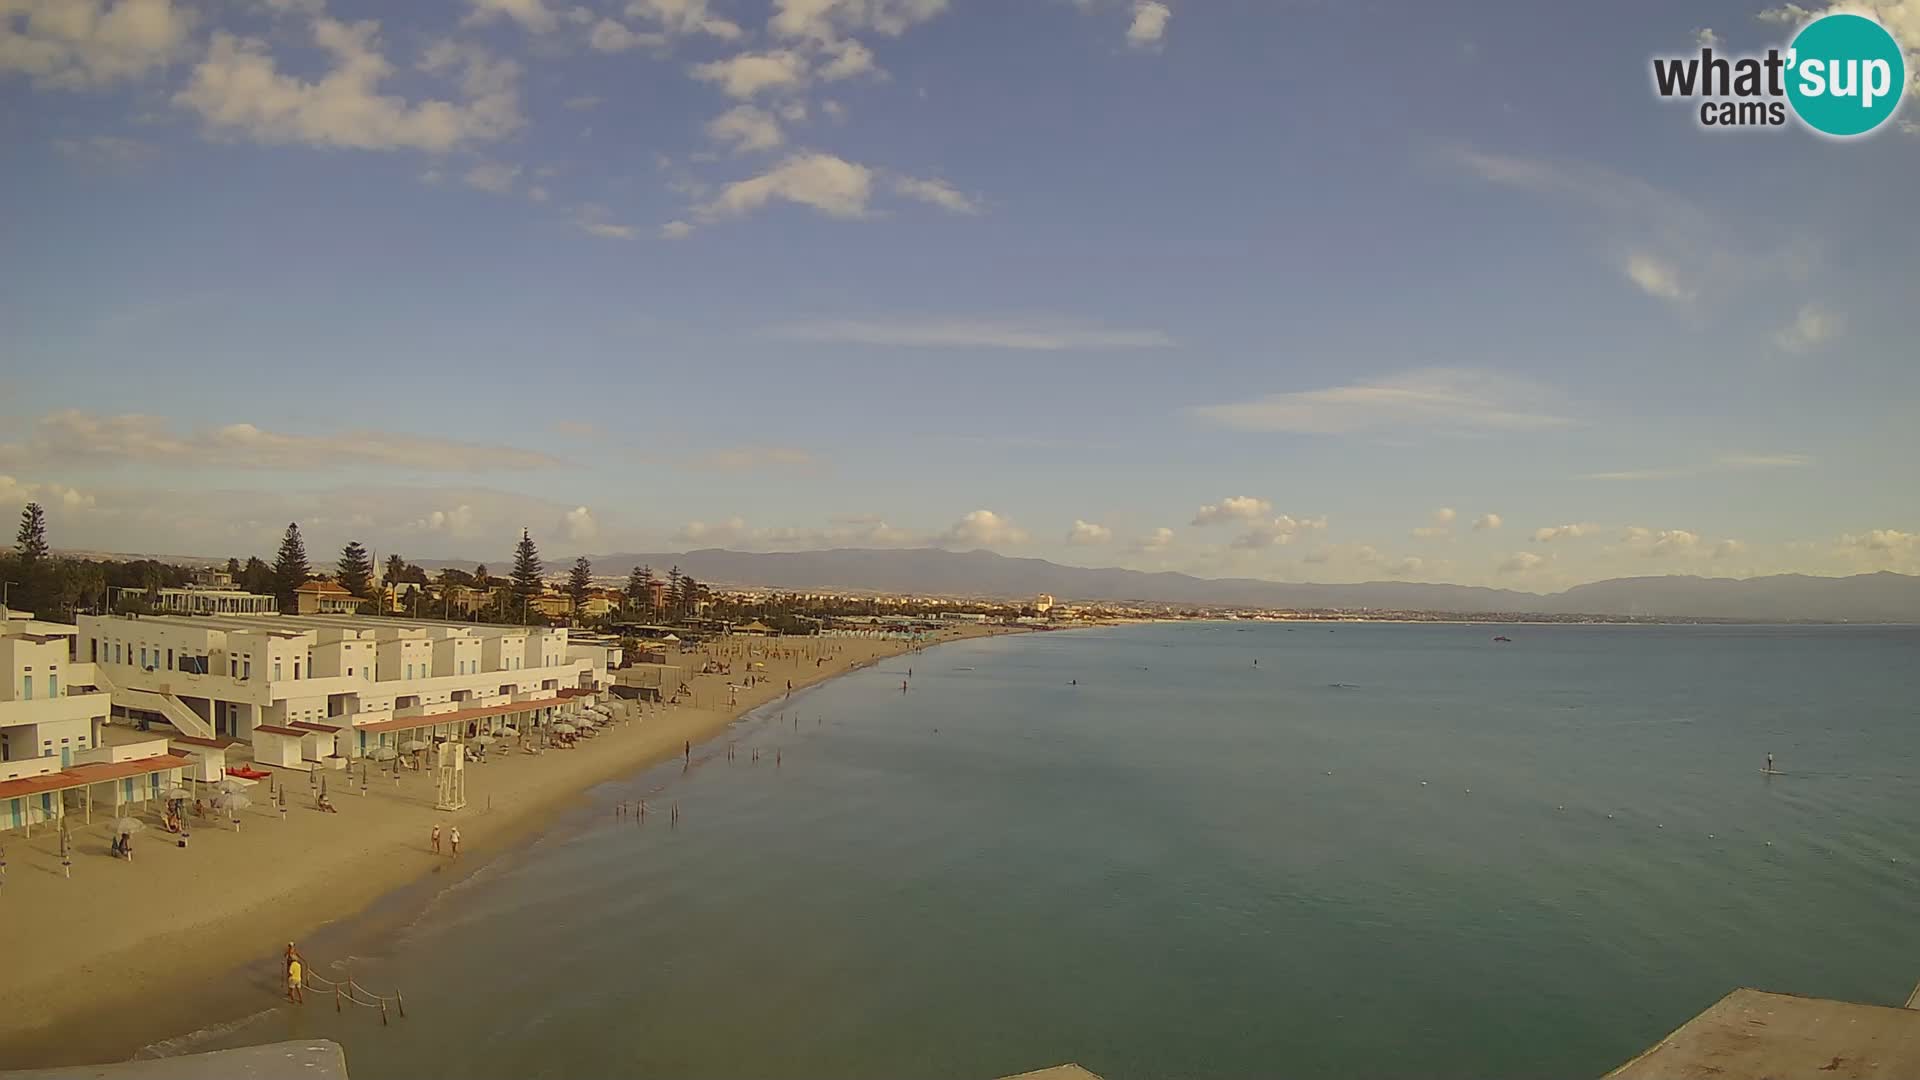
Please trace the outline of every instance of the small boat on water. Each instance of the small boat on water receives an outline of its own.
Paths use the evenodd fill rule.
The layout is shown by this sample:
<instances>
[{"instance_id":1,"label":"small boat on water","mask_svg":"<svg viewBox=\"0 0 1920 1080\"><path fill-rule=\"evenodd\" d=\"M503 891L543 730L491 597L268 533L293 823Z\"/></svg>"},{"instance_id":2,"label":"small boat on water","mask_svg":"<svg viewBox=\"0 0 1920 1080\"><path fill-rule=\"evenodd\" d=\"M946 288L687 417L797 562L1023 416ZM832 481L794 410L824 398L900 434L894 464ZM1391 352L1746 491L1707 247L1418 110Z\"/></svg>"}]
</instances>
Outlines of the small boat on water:
<instances>
[{"instance_id":1,"label":"small boat on water","mask_svg":"<svg viewBox=\"0 0 1920 1080\"><path fill-rule=\"evenodd\" d=\"M1511 643L1512 639L1503 635L1497 635L1492 640L1497 643Z\"/></svg>"}]
</instances>

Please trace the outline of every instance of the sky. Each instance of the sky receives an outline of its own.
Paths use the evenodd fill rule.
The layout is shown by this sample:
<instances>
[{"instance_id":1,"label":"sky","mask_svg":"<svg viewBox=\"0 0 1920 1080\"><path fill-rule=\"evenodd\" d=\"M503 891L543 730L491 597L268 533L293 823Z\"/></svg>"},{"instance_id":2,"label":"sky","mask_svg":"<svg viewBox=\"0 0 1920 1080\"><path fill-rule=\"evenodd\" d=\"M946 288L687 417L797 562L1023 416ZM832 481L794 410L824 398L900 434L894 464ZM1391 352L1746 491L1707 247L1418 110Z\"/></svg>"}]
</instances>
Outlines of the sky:
<instances>
[{"instance_id":1,"label":"sky","mask_svg":"<svg viewBox=\"0 0 1920 1080\"><path fill-rule=\"evenodd\" d=\"M503 561L524 526L549 557L656 550L943 546L1106 566L1304 581L1443 580L1538 591L1630 574L1920 571L1920 220L1914 212L1920 105L1865 139L1829 140L1798 126L1715 132L1651 90L1651 57L1782 46L1811 12L1762 0L1580 4L1269 0L0 0L0 515L43 502L56 548L269 558L290 520L323 565L350 538L404 557ZM1896 34L1920 72L1920 2L1859 4Z\"/></svg>"}]
</instances>

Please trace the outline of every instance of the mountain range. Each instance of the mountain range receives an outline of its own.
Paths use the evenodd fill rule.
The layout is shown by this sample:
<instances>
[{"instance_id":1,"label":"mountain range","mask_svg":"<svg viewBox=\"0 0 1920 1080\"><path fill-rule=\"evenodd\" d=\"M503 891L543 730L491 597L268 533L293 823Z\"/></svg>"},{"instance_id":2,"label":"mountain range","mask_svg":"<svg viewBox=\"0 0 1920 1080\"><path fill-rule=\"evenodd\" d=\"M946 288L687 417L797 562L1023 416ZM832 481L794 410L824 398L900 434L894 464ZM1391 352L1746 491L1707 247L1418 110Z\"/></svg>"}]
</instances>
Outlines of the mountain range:
<instances>
[{"instance_id":1,"label":"mountain range","mask_svg":"<svg viewBox=\"0 0 1920 1080\"><path fill-rule=\"evenodd\" d=\"M1673 575L1609 579L1546 594L1472 586L1385 581L1344 584L1286 583L1255 579L1207 579L1179 573L1067 566L1036 558L1014 558L983 550L960 552L938 549L851 549L774 553L703 549L677 553L620 553L592 557L596 576L625 575L636 565L649 565L662 577L674 565L704 583L795 590L932 594L953 597L1024 598L1047 592L1064 601L1124 601L1186 605L1308 609L1363 609L1494 614L1591 615L1783 621L1920 622L1920 576L1884 572L1841 577L1786 575L1733 579Z\"/></svg>"}]
</instances>

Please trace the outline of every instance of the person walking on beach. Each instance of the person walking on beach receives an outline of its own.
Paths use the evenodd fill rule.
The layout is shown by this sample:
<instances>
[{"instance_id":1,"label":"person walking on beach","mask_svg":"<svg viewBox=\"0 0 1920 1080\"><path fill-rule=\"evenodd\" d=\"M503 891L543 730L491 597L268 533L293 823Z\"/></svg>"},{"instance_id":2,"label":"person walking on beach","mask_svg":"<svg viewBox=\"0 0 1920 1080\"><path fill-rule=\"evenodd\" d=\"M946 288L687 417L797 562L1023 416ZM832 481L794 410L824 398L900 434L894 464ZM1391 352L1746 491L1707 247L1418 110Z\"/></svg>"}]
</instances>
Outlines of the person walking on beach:
<instances>
[{"instance_id":1,"label":"person walking on beach","mask_svg":"<svg viewBox=\"0 0 1920 1080\"><path fill-rule=\"evenodd\" d=\"M292 953L287 965L287 991L289 1003L304 1004L303 985L303 965L297 953ZM289 945L290 952L293 947Z\"/></svg>"},{"instance_id":2,"label":"person walking on beach","mask_svg":"<svg viewBox=\"0 0 1920 1080\"><path fill-rule=\"evenodd\" d=\"M449 836L449 840L452 856L457 858L459 851L460 839L460 832L457 825L451 828Z\"/></svg>"},{"instance_id":3,"label":"person walking on beach","mask_svg":"<svg viewBox=\"0 0 1920 1080\"><path fill-rule=\"evenodd\" d=\"M430 836L430 848L433 853L437 854L441 852L442 846L441 825L436 822L432 828Z\"/></svg>"}]
</instances>

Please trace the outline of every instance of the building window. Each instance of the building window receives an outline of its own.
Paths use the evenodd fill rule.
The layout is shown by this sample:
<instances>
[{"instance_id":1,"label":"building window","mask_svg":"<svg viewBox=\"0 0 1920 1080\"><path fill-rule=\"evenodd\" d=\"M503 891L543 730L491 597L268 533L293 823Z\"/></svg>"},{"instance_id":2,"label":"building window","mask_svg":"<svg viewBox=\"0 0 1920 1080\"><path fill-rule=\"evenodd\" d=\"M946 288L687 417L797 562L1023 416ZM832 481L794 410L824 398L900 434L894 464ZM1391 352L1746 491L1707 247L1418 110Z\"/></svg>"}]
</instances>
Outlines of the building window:
<instances>
[{"instance_id":1,"label":"building window","mask_svg":"<svg viewBox=\"0 0 1920 1080\"><path fill-rule=\"evenodd\" d=\"M27 675L23 677L23 700L33 700L33 680L31 675Z\"/></svg>"},{"instance_id":2,"label":"building window","mask_svg":"<svg viewBox=\"0 0 1920 1080\"><path fill-rule=\"evenodd\" d=\"M174 650L170 648L166 650L166 665L169 670L174 668Z\"/></svg>"},{"instance_id":3,"label":"building window","mask_svg":"<svg viewBox=\"0 0 1920 1080\"><path fill-rule=\"evenodd\" d=\"M273 681L281 681L282 677L282 668L279 658L275 658L272 665Z\"/></svg>"},{"instance_id":4,"label":"building window","mask_svg":"<svg viewBox=\"0 0 1920 1080\"><path fill-rule=\"evenodd\" d=\"M251 671L251 665L250 658L243 658L242 662L241 675L241 679L250 679Z\"/></svg>"}]
</instances>

